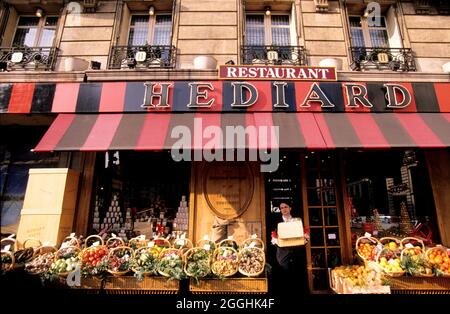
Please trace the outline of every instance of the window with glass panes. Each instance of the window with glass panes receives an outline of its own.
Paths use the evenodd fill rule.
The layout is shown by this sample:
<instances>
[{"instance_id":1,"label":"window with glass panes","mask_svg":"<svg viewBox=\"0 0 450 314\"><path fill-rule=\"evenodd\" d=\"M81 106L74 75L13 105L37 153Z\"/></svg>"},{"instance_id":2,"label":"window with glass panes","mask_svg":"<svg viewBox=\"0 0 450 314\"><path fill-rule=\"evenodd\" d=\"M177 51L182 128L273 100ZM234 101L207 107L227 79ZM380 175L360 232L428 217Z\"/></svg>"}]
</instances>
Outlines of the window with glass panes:
<instances>
[{"instance_id":1,"label":"window with glass panes","mask_svg":"<svg viewBox=\"0 0 450 314\"><path fill-rule=\"evenodd\" d=\"M143 15L132 15L131 19L128 42L128 45L132 46L149 45L160 45L162 46L171 44L172 18L170 14L160 14L155 16Z\"/></svg>"},{"instance_id":2,"label":"window with glass panes","mask_svg":"<svg viewBox=\"0 0 450 314\"><path fill-rule=\"evenodd\" d=\"M386 21L385 17L380 17L378 25L371 25L368 23L368 19L360 16L350 16L349 19L351 38L352 47L389 47L389 39L386 25Z\"/></svg>"},{"instance_id":3,"label":"window with glass panes","mask_svg":"<svg viewBox=\"0 0 450 314\"><path fill-rule=\"evenodd\" d=\"M342 241L340 225L339 203L337 199L336 172L336 167L333 166L334 155L330 153L316 152L309 152L304 155L305 175L306 188L304 191L304 224L310 228L310 241L307 247L308 270L310 283L310 290L316 292L327 291L329 288L328 268L333 268L342 264L342 253L341 251Z\"/></svg>"},{"instance_id":4,"label":"window with glass panes","mask_svg":"<svg viewBox=\"0 0 450 314\"><path fill-rule=\"evenodd\" d=\"M246 45L253 46L273 45L282 46L287 46L291 45L290 22L290 16L287 14L273 14L269 15L261 14L246 14L246 26L245 39Z\"/></svg>"},{"instance_id":5,"label":"window with glass panes","mask_svg":"<svg viewBox=\"0 0 450 314\"><path fill-rule=\"evenodd\" d=\"M18 22L13 42L13 46L41 47L49 47L53 46L54 37L55 37L57 23L59 18L55 16L38 17L32 16L20 16Z\"/></svg>"}]
</instances>

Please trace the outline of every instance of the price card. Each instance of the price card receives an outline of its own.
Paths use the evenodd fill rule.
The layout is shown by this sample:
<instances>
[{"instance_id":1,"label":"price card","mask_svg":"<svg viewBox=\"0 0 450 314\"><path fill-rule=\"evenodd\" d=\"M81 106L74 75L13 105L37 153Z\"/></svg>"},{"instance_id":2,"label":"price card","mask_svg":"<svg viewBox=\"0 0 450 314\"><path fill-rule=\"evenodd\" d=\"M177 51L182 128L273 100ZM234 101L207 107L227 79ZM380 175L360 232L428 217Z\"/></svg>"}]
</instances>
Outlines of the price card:
<instances>
[{"instance_id":1,"label":"price card","mask_svg":"<svg viewBox=\"0 0 450 314\"><path fill-rule=\"evenodd\" d=\"M148 244L148 247L152 248L153 246L154 248L155 242L154 241L150 241Z\"/></svg>"},{"instance_id":2,"label":"price card","mask_svg":"<svg viewBox=\"0 0 450 314\"><path fill-rule=\"evenodd\" d=\"M328 239L330 239L331 241L331 239L335 240L336 238L336 234L334 233L329 233L328 235Z\"/></svg>"},{"instance_id":3,"label":"price card","mask_svg":"<svg viewBox=\"0 0 450 314\"><path fill-rule=\"evenodd\" d=\"M249 246L251 248L255 247L256 246L256 242L252 241Z\"/></svg>"},{"instance_id":4,"label":"price card","mask_svg":"<svg viewBox=\"0 0 450 314\"><path fill-rule=\"evenodd\" d=\"M139 238L141 240L145 240L146 238L146 236L144 235L140 235Z\"/></svg>"},{"instance_id":5,"label":"price card","mask_svg":"<svg viewBox=\"0 0 450 314\"><path fill-rule=\"evenodd\" d=\"M206 250L209 251L211 248L210 244L206 244L202 247Z\"/></svg>"},{"instance_id":6,"label":"price card","mask_svg":"<svg viewBox=\"0 0 450 314\"><path fill-rule=\"evenodd\" d=\"M183 246L184 244L184 243L183 239L179 239L181 240L177 240L176 243L178 245Z\"/></svg>"},{"instance_id":7,"label":"price card","mask_svg":"<svg viewBox=\"0 0 450 314\"><path fill-rule=\"evenodd\" d=\"M75 235L77 234L72 232L69 236L69 237L73 237L71 238L75 237Z\"/></svg>"},{"instance_id":8,"label":"price card","mask_svg":"<svg viewBox=\"0 0 450 314\"><path fill-rule=\"evenodd\" d=\"M97 247L101 244L99 243L101 242L98 241L94 242L92 246L95 247Z\"/></svg>"},{"instance_id":9,"label":"price card","mask_svg":"<svg viewBox=\"0 0 450 314\"><path fill-rule=\"evenodd\" d=\"M64 248L68 247L68 243L66 242L65 242L61 244L61 248Z\"/></svg>"},{"instance_id":10,"label":"price card","mask_svg":"<svg viewBox=\"0 0 450 314\"><path fill-rule=\"evenodd\" d=\"M203 238L203 240L209 240L209 236L208 235L204 235Z\"/></svg>"},{"instance_id":11,"label":"price card","mask_svg":"<svg viewBox=\"0 0 450 314\"><path fill-rule=\"evenodd\" d=\"M233 236L228 236L227 240L228 239L229 240L233 240Z\"/></svg>"},{"instance_id":12,"label":"price card","mask_svg":"<svg viewBox=\"0 0 450 314\"><path fill-rule=\"evenodd\" d=\"M414 248L414 246L410 243L408 243L404 246L407 248Z\"/></svg>"},{"instance_id":13,"label":"price card","mask_svg":"<svg viewBox=\"0 0 450 314\"><path fill-rule=\"evenodd\" d=\"M253 234L251 237L252 239L256 239L257 238L257 234Z\"/></svg>"},{"instance_id":14,"label":"price card","mask_svg":"<svg viewBox=\"0 0 450 314\"><path fill-rule=\"evenodd\" d=\"M117 237L116 234L113 233L111 234L112 238L116 238Z\"/></svg>"},{"instance_id":15,"label":"price card","mask_svg":"<svg viewBox=\"0 0 450 314\"><path fill-rule=\"evenodd\" d=\"M366 232L364 236L365 237L370 238L371 236L371 234L367 232Z\"/></svg>"},{"instance_id":16,"label":"price card","mask_svg":"<svg viewBox=\"0 0 450 314\"><path fill-rule=\"evenodd\" d=\"M46 242L44 242L43 245L45 248L47 246L51 246L50 242L48 241Z\"/></svg>"},{"instance_id":17,"label":"price card","mask_svg":"<svg viewBox=\"0 0 450 314\"><path fill-rule=\"evenodd\" d=\"M4 247L4 251L9 251L11 247L11 245L7 245Z\"/></svg>"},{"instance_id":18,"label":"price card","mask_svg":"<svg viewBox=\"0 0 450 314\"><path fill-rule=\"evenodd\" d=\"M186 237L186 233L183 233L180 237L181 239L185 239Z\"/></svg>"}]
</instances>

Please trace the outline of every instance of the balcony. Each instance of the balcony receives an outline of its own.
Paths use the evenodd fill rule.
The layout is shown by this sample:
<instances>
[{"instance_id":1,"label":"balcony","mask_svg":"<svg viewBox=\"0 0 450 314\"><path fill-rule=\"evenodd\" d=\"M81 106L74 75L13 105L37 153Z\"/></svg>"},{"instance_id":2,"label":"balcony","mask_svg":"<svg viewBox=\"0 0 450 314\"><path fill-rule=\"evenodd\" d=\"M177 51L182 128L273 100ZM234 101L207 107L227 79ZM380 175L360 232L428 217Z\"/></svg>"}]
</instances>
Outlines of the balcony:
<instances>
[{"instance_id":1,"label":"balcony","mask_svg":"<svg viewBox=\"0 0 450 314\"><path fill-rule=\"evenodd\" d=\"M54 47L0 47L0 71L30 70L39 71L53 71L58 52L58 48Z\"/></svg>"},{"instance_id":2,"label":"balcony","mask_svg":"<svg viewBox=\"0 0 450 314\"><path fill-rule=\"evenodd\" d=\"M306 65L306 51L304 47L300 46L275 46L272 45L268 46L242 46L241 48L242 64L256 65L260 64L265 65L288 65L297 66Z\"/></svg>"},{"instance_id":3,"label":"balcony","mask_svg":"<svg viewBox=\"0 0 450 314\"><path fill-rule=\"evenodd\" d=\"M174 68L176 57L176 48L173 46L154 46L146 45L142 46L112 46L108 69L142 69L165 68Z\"/></svg>"},{"instance_id":4,"label":"balcony","mask_svg":"<svg viewBox=\"0 0 450 314\"><path fill-rule=\"evenodd\" d=\"M355 71L385 70L392 71L401 71L405 72L416 71L416 67L413 54L410 48L377 48L355 47L350 47L352 60L351 69Z\"/></svg>"}]
</instances>

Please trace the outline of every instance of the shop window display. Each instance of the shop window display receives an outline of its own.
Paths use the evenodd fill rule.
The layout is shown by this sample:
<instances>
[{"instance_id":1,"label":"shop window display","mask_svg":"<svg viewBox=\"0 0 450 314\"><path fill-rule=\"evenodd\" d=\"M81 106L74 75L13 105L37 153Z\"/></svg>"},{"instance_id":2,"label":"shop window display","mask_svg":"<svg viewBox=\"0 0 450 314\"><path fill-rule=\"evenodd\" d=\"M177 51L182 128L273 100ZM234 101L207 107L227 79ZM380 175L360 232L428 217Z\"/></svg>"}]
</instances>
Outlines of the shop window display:
<instances>
[{"instance_id":1,"label":"shop window display","mask_svg":"<svg viewBox=\"0 0 450 314\"><path fill-rule=\"evenodd\" d=\"M179 237L186 233L187 236L189 210L187 196L189 192L190 174L190 164L174 162L168 153L120 152L112 152L98 155L96 167L97 171L96 175L95 196L93 203L91 226L92 233L114 233L124 239L129 239L144 234L147 238L160 237Z\"/></svg>"},{"instance_id":2,"label":"shop window display","mask_svg":"<svg viewBox=\"0 0 450 314\"><path fill-rule=\"evenodd\" d=\"M435 210L431 187L423 154L419 151L406 151L372 152L367 151L361 152L346 152L344 157L346 177L347 198L344 202L345 208L351 212L351 227L353 240L367 232L377 237L385 237L389 236L401 238L407 236L413 236L420 237L427 244L439 242L435 221Z\"/></svg>"}]
</instances>

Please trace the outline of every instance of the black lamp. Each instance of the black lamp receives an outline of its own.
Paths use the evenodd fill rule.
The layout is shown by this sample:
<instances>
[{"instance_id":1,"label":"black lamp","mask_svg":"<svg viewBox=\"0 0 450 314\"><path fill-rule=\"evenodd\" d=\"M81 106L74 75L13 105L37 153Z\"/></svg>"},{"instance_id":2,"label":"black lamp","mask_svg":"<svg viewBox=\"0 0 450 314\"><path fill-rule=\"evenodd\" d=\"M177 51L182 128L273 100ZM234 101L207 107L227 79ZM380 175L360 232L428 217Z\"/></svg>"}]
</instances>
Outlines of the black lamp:
<instances>
[{"instance_id":1,"label":"black lamp","mask_svg":"<svg viewBox=\"0 0 450 314\"><path fill-rule=\"evenodd\" d=\"M101 66L101 62L95 61L90 61L90 68L93 70L100 70Z\"/></svg>"}]
</instances>

